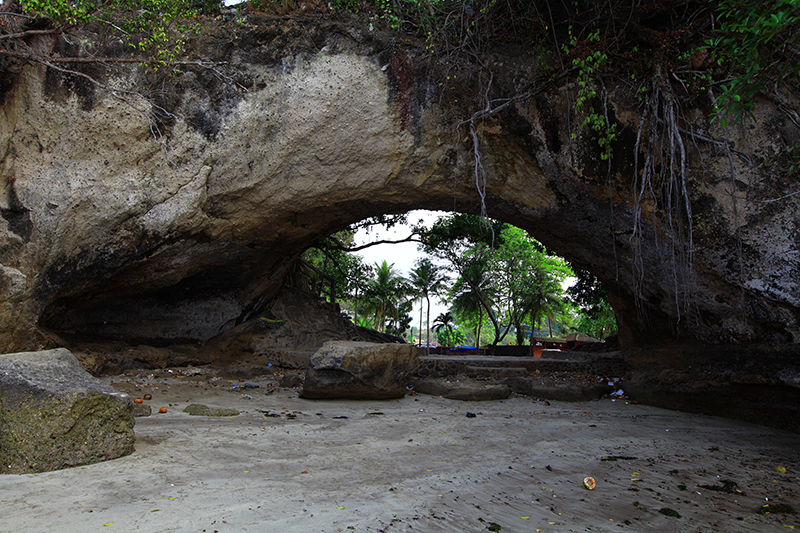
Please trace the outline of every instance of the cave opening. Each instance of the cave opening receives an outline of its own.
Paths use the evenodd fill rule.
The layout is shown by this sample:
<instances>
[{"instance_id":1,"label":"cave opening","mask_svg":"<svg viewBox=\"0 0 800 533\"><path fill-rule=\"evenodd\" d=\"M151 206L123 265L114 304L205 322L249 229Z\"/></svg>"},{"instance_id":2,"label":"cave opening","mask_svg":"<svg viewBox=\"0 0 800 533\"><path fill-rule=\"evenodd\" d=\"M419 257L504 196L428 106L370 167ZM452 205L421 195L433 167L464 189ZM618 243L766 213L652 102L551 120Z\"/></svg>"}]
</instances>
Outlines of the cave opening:
<instances>
[{"instance_id":1,"label":"cave opening","mask_svg":"<svg viewBox=\"0 0 800 533\"><path fill-rule=\"evenodd\" d=\"M85 345L152 346L182 353L203 351L208 342L249 321L271 316L271 309L287 290L301 288L322 301L335 302L337 312L353 323L418 344L429 342L428 330L432 330L437 318L447 320L440 328L455 334L450 343L469 345L529 345L534 337L558 337L579 331L600 340L616 328L613 309L601 282L590 273L591 264L583 263L579 255L566 259L558 255L560 242L552 241L547 245L533 239L522 220L499 213L498 218L480 222L476 208L442 210L443 204L456 202L439 198L431 202L417 202L403 209L365 204L338 217L319 216L312 222L308 215L298 215L293 223L304 229L304 238L294 242L253 239L217 244L198 239L159 247L100 276L87 273L71 285L62 287L43 307L38 323L40 330L71 346ZM481 245L498 257L481 257L497 303L478 312L435 301L430 316L423 310L426 324L420 324L421 299L409 286L396 310L403 311L376 321L374 305L354 302L369 284L364 276L380 269L382 258L369 250L396 248L387 257L387 265L407 282L411 271L424 259L432 259L443 281L436 289L437 298L458 298L452 286L460 283L463 298L468 292L457 257L474 257ZM545 304L532 315L529 307L523 311L513 301L525 287L525 275L530 286L552 277L551 290L558 303ZM455 225L448 230L446 224L437 229L451 232L449 258L425 246L426 232L445 221ZM534 254L540 265L528 272L512 261L526 258L525 253L513 252L514 245ZM517 287L498 286L502 268L517 268ZM387 224L378 240L403 242L372 247L365 240L381 222ZM581 309L579 293L569 297L568 289L580 281L585 305ZM480 226L487 232L482 235L466 235ZM360 287L352 278L361 275ZM335 259L350 258L340 265ZM396 231L406 232L398 240ZM475 227L463 226L467 220ZM460 325L452 329L453 319Z\"/></svg>"},{"instance_id":2,"label":"cave opening","mask_svg":"<svg viewBox=\"0 0 800 533\"><path fill-rule=\"evenodd\" d=\"M477 348L492 346L553 345L567 336L599 340L616 333L616 322L605 287L589 272L564 259L516 226L468 214L440 211L415 210L404 214L376 217L360 221L323 239L304 252L301 258L311 290L328 301L336 301L341 312L356 324L389 332L410 342L431 348L466 346ZM390 313L381 308L382 299Z\"/></svg>"}]
</instances>

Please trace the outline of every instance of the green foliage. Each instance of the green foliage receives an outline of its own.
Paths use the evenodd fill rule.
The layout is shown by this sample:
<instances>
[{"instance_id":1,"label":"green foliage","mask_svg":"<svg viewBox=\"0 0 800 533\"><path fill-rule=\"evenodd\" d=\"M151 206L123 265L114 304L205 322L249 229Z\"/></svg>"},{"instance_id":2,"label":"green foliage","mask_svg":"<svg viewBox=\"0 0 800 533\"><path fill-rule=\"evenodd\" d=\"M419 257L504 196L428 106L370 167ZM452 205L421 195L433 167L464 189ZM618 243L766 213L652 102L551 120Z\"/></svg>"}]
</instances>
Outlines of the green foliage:
<instances>
[{"instance_id":1,"label":"green foliage","mask_svg":"<svg viewBox=\"0 0 800 533\"><path fill-rule=\"evenodd\" d=\"M448 296L454 313L463 320L478 324L474 337L479 338L484 316L495 330L493 344L498 344L513 328L517 333L517 343L524 343L524 322L530 319L535 323L541 315L552 316L561 310L563 298L560 282L571 272L563 260L547 253L546 249L521 229L494 221L481 222L479 218L466 215L452 215L439 218L431 231L424 236L425 250L446 260L457 278Z\"/></svg>"},{"instance_id":2,"label":"green foliage","mask_svg":"<svg viewBox=\"0 0 800 533\"><path fill-rule=\"evenodd\" d=\"M450 311L448 311L439 315L434 321L434 330L437 334L437 340L440 345L451 347L464 344L467 337L465 332L457 325L455 318Z\"/></svg>"},{"instance_id":3,"label":"green foliage","mask_svg":"<svg viewBox=\"0 0 800 533\"><path fill-rule=\"evenodd\" d=\"M209 10L213 4L207 1L185 0L100 0L96 1L86 0L71 1L63 0L22 0L23 10L27 13L51 19L53 25L64 31L81 24L93 22L111 29L120 30L133 48L150 56L153 65L164 65L175 60L183 50L185 43L185 32L199 30L198 25L189 21L198 15L200 9Z\"/></svg>"},{"instance_id":4,"label":"green foliage","mask_svg":"<svg viewBox=\"0 0 800 533\"><path fill-rule=\"evenodd\" d=\"M665 507L660 509L659 510L658 512L666 516L677 518L681 518L681 515L676 511L670 508Z\"/></svg>"},{"instance_id":5,"label":"green foliage","mask_svg":"<svg viewBox=\"0 0 800 533\"><path fill-rule=\"evenodd\" d=\"M576 308L578 315L576 322L573 327L576 331L584 333L601 340L607 336L616 332L616 320L613 310L608 302L608 292L591 273L571 265L575 279L575 283L567 289L568 298Z\"/></svg>"},{"instance_id":6,"label":"green foliage","mask_svg":"<svg viewBox=\"0 0 800 533\"><path fill-rule=\"evenodd\" d=\"M434 264L429 258L425 257L417 260L414 267L411 271L408 280L412 289L417 297L424 298L427 304L427 335L426 344L430 345L430 296L441 293L446 287L447 276L442 273L440 268ZM422 307L420 307L420 330L422 330Z\"/></svg>"},{"instance_id":7,"label":"green foliage","mask_svg":"<svg viewBox=\"0 0 800 533\"><path fill-rule=\"evenodd\" d=\"M412 320L410 315L413 305L413 300L406 300L398 303L396 314L388 319L385 324L385 333L392 335L403 337L405 333L410 329Z\"/></svg>"},{"instance_id":8,"label":"green foliage","mask_svg":"<svg viewBox=\"0 0 800 533\"><path fill-rule=\"evenodd\" d=\"M482 244L489 247L502 244L500 234L502 230L506 225L501 222L480 217L476 215L456 213L439 217L431 228L421 231L423 243L420 248L428 251L437 250L466 248L474 245Z\"/></svg>"},{"instance_id":9,"label":"green foliage","mask_svg":"<svg viewBox=\"0 0 800 533\"><path fill-rule=\"evenodd\" d=\"M362 10L364 3L360 0L331 0L329 3L330 9L334 12L340 11L344 11L354 13L358 13Z\"/></svg>"},{"instance_id":10,"label":"green foliage","mask_svg":"<svg viewBox=\"0 0 800 533\"><path fill-rule=\"evenodd\" d=\"M457 315L462 322L473 324L476 344L481 345L483 321L486 314L486 307L492 307L494 303L495 290L490 277L489 258L481 252L485 249L479 247L466 254L463 266L459 271L459 276L449 293L449 299L451 303L453 312Z\"/></svg>"},{"instance_id":11,"label":"green foliage","mask_svg":"<svg viewBox=\"0 0 800 533\"><path fill-rule=\"evenodd\" d=\"M737 123L743 116L751 113L754 97L760 91L773 89L789 83L796 87L800 76L800 53L796 47L800 42L800 0L722 0L717 3L716 14L720 25L713 38L707 40L706 45L713 54L717 64L734 72L733 77L720 85L721 93L717 96L716 115L722 125L726 126L725 112Z\"/></svg>"},{"instance_id":12,"label":"green foliage","mask_svg":"<svg viewBox=\"0 0 800 533\"><path fill-rule=\"evenodd\" d=\"M573 108L577 114L584 113L584 118L580 128L588 128L594 132L596 140L601 149L601 160L609 160L613 154L611 145L617 138L617 125L608 123L605 113L601 114L595 110L594 103L597 98L597 91L595 87L595 81L596 73L608 60L607 54L600 50L594 50L584 57L576 57L571 63L578 68L577 86L578 90ZM588 36L589 43L599 43L600 39L599 29ZM577 39L570 32L571 38L570 43L573 48L578 44ZM572 50L565 45L564 50L566 54L570 54ZM573 134L574 139L577 134Z\"/></svg>"},{"instance_id":13,"label":"green foliage","mask_svg":"<svg viewBox=\"0 0 800 533\"><path fill-rule=\"evenodd\" d=\"M366 286L367 280L371 274L371 268L365 264L360 256L348 253L343 249L353 243L353 232L349 230L344 230L331 235L318 244L304 252L303 259L334 280L338 299L356 299Z\"/></svg>"},{"instance_id":14,"label":"green foliage","mask_svg":"<svg viewBox=\"0 0 800 533\"><path fill-rule=\"evenodd\" d=\"M572 330L589 335L599 340L602 340L617 331L616 320L613 310L608 302L604 301L598 305L596 312L590 315L584 313L580 313L571 328Z\"/></svg>"},{"instance_id":15,"label":"green foliage","mask_svg":"<svg viewBox=\"0 0 800 533\"><path fill-rule=\"evenodd\" d=\"M437 340L440 345L450 347L458 346L466 344L467 336L466 332L459 327L451 329L444 329L437 332Z\"/></svg>"},{"instance_id":16,"label":"green foliage","mask_svg":"<svg viewBox=\"0 0 800 533\"><path fill-rule=\"evenodd\" d=\"M400 276L394 268L394 264L388 264L385 260L380 264L375 264L374 276L368 281L364 295L364 304L366 312L374 317L374 322L378 327L379 331L385 332L388 322L391 331L397 331L404 321L405 316L410 310L410 306L404 306L411 291L405 279ZM402 331L406 330L410 322L410 317L408 323Z\"/></svg>"}]
</instances>

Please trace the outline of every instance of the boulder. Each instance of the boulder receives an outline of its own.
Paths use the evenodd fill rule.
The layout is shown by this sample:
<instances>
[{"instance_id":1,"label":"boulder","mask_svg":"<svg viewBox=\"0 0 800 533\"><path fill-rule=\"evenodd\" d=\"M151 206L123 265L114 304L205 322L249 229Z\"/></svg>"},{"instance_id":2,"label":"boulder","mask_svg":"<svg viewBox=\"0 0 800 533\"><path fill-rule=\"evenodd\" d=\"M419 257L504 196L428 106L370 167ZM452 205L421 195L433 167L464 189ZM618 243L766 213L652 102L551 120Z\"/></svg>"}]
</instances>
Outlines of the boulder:
<instances>
[{"instance_id":1,"label":"boulder","mask_svg":"<svg viewBox=\"0 0 800 533\"><path fill-rule=\"evenodd\" d=\"M510 396L511 390L507 385L489 381L479 381L466 377L460 376L456 378L451 379L441 378L431 378L418 380L413 383L414 390L420 393L443 397L449 399L467 401L481 401L506 399Z\"/></svg>"},{"instance_id":2,"label":"boulder","mask_svg":"<svg viewBox=\"0 0 800 533\"><path fill-rule=\"evenodd\" d=\"M72 353L64 348L53 350L0 355L0 464L2 473L16 474L44 472L117 458L132 453L134 441L132 403L128 395L117 391L86 372Z\"/></svg>"},{"instance_id":3,"label":"boulder","mask_svg":"<svg viewBox=\"0 0 800 533\"><path fill-rule=\"evenodd\" d=\"M419 361L416 348L409 344L378 344L365 342L343 341L328 341L311 357L304 381L301 397L312 399L352 399L367 400L400 398L405 395L409 377L419 367Z\"/></svg>"}]
</instances>

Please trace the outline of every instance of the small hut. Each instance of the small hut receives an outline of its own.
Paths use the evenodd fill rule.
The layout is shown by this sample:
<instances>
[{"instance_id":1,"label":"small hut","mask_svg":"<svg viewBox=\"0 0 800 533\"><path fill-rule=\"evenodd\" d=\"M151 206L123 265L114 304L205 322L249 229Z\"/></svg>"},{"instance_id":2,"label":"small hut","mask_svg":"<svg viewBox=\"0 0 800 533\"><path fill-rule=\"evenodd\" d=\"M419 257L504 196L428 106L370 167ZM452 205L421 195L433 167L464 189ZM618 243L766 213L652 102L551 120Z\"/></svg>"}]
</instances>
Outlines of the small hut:
<instances>
[{"instance_id":1,"label":"small hut","mask_svg":"<svg viewBox=\"0 0 800 533\"><path fill-rule=\"evenodd\" d=\"M567 350L568 346L567 340L564 338L540 337L533 337L532 352L533 357L542 357L542 351L546 349Z\"/></svg>"},{"instance_id":2,"label":"small hut","mask_svg":"<svg viewBox=\"0 0 800 533\"><path fill-rule=\"evenodd\" d=\"M573 333L566 336L565 340L567 345L567 349L572 349L582 344L587 343L598 343L602 342L588 335L581 333Z\"/></svg>"}]
</instances>

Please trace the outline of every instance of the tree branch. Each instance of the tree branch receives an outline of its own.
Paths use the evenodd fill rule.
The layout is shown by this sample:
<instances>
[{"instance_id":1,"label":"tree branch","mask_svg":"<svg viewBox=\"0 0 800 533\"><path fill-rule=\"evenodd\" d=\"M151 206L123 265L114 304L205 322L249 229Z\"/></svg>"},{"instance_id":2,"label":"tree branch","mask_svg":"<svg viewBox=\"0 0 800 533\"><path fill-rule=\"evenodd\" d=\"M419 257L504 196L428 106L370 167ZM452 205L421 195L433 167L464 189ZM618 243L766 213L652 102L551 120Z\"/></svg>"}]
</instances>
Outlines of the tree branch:
<instances>
[{"instance_id":1,"label":"tree branch","mask_svg":"<svg viewBox=\"0 0 800 533\"><path fill-rule=\"evenodd\" d=\"M319 243L316 247L322 248L326 248L348 252L354 252L381 244L397 244L407 242L413 242L424 243L424 241L414 235L412 235L400 240L380 240L358 246L352 247L329 245Z\"/></svg>"},{"instance_id":2,"label":"tree branch","mask_svg":"<svg viewBox=\"0 0 800 533\"><path fill-rule=\"evenodd\" d=\"M44 30L28 30L20 32L0 35L0 40L23 38L32 36L37 35L46 35L58 33L62 33L62 30L55 28ZM7 13L1 13L4 14L9 14Z\"/></svg>"}]
</instances>

